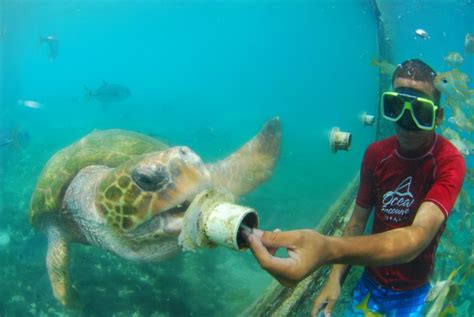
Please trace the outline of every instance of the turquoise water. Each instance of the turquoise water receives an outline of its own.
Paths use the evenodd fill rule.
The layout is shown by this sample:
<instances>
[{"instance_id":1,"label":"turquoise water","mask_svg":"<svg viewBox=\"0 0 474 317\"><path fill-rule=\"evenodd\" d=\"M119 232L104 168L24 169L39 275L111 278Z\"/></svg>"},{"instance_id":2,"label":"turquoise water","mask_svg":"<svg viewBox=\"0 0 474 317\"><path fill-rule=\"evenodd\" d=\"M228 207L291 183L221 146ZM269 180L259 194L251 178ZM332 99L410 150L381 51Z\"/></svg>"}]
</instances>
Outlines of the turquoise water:
<instances>
[{"instance_id":1,"label":"turquoise water","mask_svg":"<svg viewBox=\"0 0 474 317\"><path fill-rule=\"evenodd\" d=\"M258 211L262 229L314 227L356 173L366 146L374 140L375 129L360 125L359 116L364 111L375 114L378 100L378 69L369 65L372 58L377 58L376 23L372 8L367 1L40 1L3 0L0 4L1 103L0 120L2 130L26 132L30 137L19 146L1 146L0 151L0 232L6 233L10 239L0 247L0 316L57 315L116 316L233 316L244 310L263 292L272 280L255 262L249 252L240 253L221 248L182 254L167 261L153 264L138 264L121 259L98 248L74 244L71 257L71 278L80 295L81 310L64 310L53 297L45 265L46 239L42 233L32 230L27 218L29 201L42 167L54 153L95 129L121 128L155 136L171 145L187 145L209 163L226 157L255 135L268 119L279 115L283 128L282 151L273 175L265 184L240 200ZM393 64L415 57L421 58L440 71L450 70L443 62L443 55L454 50L462 53L465 32L473 32L474 5L472 1L413 1L381 1L393 49ZM103 106L97 100L84 98L84 86L96 90L104 81L124 85L132 94L127 100ZM335 154L329 150L328 133L334 125L353 134L352 150ZM48 46L38 40L51 34L57 38L58 53L54 60L49 59ZM474 58L467 55L461 70L474 77ZM428 41L415 38L416 28L425 28L432 35ZM470 233L465 230L454 239L460 245L470 244ZM27 107L17 100L33 100L42 104L39 109ZM464 300L471 297L467 285L462 292ZM446 264L448 273L453 264Z\"/></svg>"}]
</instances>

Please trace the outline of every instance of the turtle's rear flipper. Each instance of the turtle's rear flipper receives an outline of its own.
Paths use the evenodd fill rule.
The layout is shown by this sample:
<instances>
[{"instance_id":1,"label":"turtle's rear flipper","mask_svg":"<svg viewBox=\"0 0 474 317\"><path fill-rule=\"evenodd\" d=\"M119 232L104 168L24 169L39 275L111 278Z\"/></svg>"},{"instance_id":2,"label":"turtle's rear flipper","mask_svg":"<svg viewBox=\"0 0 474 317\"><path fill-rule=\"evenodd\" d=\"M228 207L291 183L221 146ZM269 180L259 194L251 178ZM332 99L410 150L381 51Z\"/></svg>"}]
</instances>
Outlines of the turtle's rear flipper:
<instances>
[{"instance_id":1,"label":"turtle's rear flipper","mask_svg":"<svg viewBox=\"0 0 474 317\"><path fill-rule=\"evenodd\" d=\"M72 309L76 304L75 290L72 289L69 277L69 244L60 229L55 226L50 226L47 231L48 243L47 258L46 258L48 273L54 296L58 300L65 306Z\"/></svg>"},{"instance_id":2,"label":"turtle's rear flipper","mask_svg":"<svg viewBox=\"0 0 474 317\"><path fill-rule=\"evenodd\" d=\"M218 187L222 187L232 192L234 195L239 196L249 192L266 180L271 176L273 168L279 155L281 143L281 125L278 117L269 120L258 134L252 139L241 147L238 151L221 161L208 165L214 184Z\"/></svg>"}]
</instances>

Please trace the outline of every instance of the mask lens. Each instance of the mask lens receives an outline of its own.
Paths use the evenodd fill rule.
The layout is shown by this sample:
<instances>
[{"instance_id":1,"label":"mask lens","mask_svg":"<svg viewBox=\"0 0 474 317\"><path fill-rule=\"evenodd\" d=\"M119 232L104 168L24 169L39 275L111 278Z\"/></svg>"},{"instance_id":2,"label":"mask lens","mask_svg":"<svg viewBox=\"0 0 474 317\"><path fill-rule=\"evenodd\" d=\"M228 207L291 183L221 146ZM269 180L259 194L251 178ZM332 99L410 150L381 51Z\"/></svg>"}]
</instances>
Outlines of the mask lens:
<instances>
[{"instance_id":1,"label":"mask lens","mask_svg":"<svg viewBox=\"0 0 474 317\"><path fill-rule=\"evenodd\" d=\"M434 115L434 108L432 104L428 102L419 100L416 100L412 101L412 110L416 119L420 125L421 125L425 127L431 127L433 123Z\"/></svg>"},{"instance_id":2,"label":"mask lens","mask_svg":"<svg viewBox=\"0 0 474 317\"><path fill-rule=\"evenodd\" d=\"M384 95L383 96L383 109L384 115L388 117L393 119L397 119L401 114L404 108L404 101L399 96L395 96L387 94L386 94Z\"/></svg>"}]
</instances>

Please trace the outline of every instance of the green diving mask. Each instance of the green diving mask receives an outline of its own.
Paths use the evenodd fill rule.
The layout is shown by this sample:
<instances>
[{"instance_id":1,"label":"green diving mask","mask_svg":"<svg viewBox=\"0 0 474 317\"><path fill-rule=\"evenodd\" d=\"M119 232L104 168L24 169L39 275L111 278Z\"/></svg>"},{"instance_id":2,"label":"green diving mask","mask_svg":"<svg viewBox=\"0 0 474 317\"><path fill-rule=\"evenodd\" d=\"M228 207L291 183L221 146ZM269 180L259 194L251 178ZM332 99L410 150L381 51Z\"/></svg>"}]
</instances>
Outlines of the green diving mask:
<instances>
[{"instance_id":1,"label":"green diving mask","mask_svg":"<svg viewBox=\"0 0 474 317\"><path fill-rule=\"evenodd\" d=\"M434 103L427 95L415 89L401 87L395 92L386 92L382 94L381 101L381 108L383 117L388 120L394 122L409 130L415 130L419 129L424 130L432 130L435 126L437 107ZM411 115L411 120L408 114L407 109Z\"/></svg>"}]
</instances>

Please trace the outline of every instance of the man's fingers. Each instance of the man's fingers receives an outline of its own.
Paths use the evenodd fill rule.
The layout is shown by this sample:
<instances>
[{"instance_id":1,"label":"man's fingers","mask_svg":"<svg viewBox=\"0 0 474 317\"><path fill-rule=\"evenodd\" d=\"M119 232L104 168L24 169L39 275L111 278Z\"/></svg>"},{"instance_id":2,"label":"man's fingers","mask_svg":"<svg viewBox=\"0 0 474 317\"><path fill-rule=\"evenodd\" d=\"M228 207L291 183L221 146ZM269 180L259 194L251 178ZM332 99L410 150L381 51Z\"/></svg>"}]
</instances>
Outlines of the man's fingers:
<instances>
[{"instance_id":1,"label":"man's fingers","mask_svg":"<svg viewBox=\"0 0 474 317\"><path fill-rule=\"evenodd\" d=\"M275 257L268 251L266 246L259 237L252 233L253 234L248 235L248 240L250 248L255 257L263 268L268 271L272 274L281 277L285 278L290 268L295 265L295 260L290 258L281 258Z\"/></svg>"},{"instance_id":2,"label":"man's fingers","mask_svg":"<svg viewBox=\"0 0 474 317\"><path fill-rule=\"evenodd\" d=\"M314 301L311 313L311 316L316 316L318 313L320 311L326 307L327 303L328 303L326 299L322 297L320 299L319 297Z\"/></svg>"},{"instance_id":3,"label":"man's fingers","mask_svg":"<svg viewBox=\"0 0 474 317\"><path fill-rule=\"evenodd\" d=\"M269 252L271 255L275 255L275 254L278 250L280 248L276 247L269 247L267 248ZM274 229L273 232L280 232L282 231L278 228L276 229Z\"/></svg>"},{"instance_id":4,"label":"man's fingers","mask_svg":"<svg viewBox=\"0 0 474 317\"><path fill-rule=\"evenodd\" d=\"M249 246L256 259L257 259L259 263L262 263L262 261L269 261L272 256L267 249L262 243L262 242L259 237L255 235L252 233L248 234L245 234L246 237L248 241Z\"/></svg>"},{"instance_id":5,"label":"man's fingers","mask_svg":"<svg viewBox=\"0 0 474 317\"><path fill-rule=\"evenodd\" d=\"M248 243L248 238L249 234L253 233L258 237L260 238L260 242L264 233L264 231L257 229L253 228L251 232L247 231L242 231L242 234L247 241ZM279 246L273 247L266 245L265 246L266 248L271 255L275 255L275 254L278 250L280 248ZM277 228L278 229L273 230L273 232L281 232L281 230Z\"/></svg>"},{"instance_id":6,"label":"man's fingers","mask_svg":"<svg viewBox=\"0 0 474 317\"><path fill-rule=\"evenodd\" d=\"M251 230L253 234L259 237L262 242L266 247L275 248L282 247L291 248L295 239L295 235L296 235L295 231L285 231L287 232L276 231L276 230L272 232L268 231L263 231L255 228Z\"/></svg>"},{"instance_id":7,"label":"man's fingers","mask_svg":"<svg viewBox=\"0 0 474 317\"><path fill-rule=\"evenodd\" d=\"M327 317L331 316L331 314L335 305L336 301L337 300L332 299L328 299L328 301L325 309L324 312L325 317Z\"/></svg>"},{"instance_id":8,"label":"man's fingers","mask_svg":"<svg viewBox=\"0 0 474 317\"><path fill-rule=\"evenodd\" d=\"M268 251L272 256L275 255L276 251L277 253L278 248L267 248Z\"/></svg>"}]
</instances>

